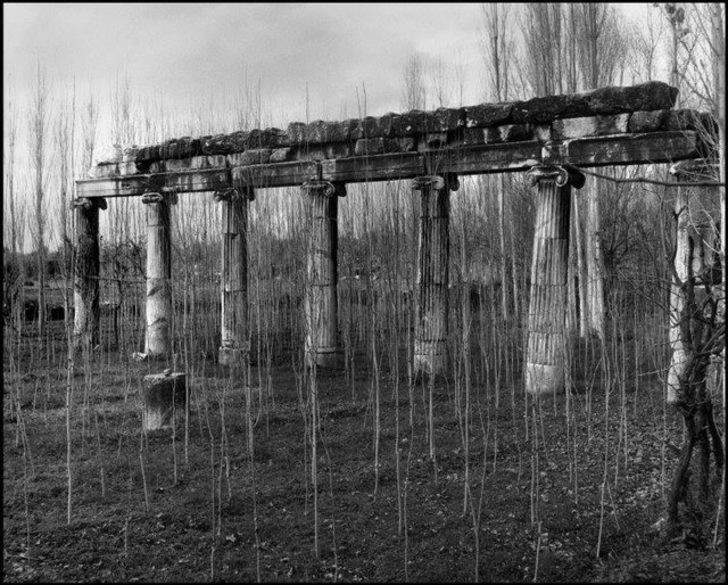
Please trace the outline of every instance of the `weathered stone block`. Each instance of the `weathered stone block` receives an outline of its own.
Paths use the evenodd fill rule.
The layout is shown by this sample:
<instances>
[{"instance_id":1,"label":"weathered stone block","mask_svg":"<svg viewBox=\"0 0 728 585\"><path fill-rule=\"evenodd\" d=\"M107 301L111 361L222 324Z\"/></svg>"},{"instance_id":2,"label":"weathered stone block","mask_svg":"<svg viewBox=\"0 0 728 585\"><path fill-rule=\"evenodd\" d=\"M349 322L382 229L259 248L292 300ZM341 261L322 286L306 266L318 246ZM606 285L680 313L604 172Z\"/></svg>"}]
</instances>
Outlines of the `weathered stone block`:
<instances>
[{"instance_id":1,"label":"weathered stone block","mask_svg":"<svg viewBox=\"0 0 728 585\"><path fill-rule=\"evenodd\" d=\"M404 113L397 117L391 118L391 131L394 135L401 136L417 136L426 130L426 113L419 110L411 110L410 112Z\"/></svg>"},{"instance_id":2,"label":"weathered stone block","mask_svg":"<svg viewBox=\"0 0 728 585\"><path fill-rule=\"evenodd\" d=\"M613 114L641 110L652 110L669 109L674 106L677 97L678 89L658 81L650 81L636 86L622 87L606 87L584 94L591 112L597 114Z\"/></svg>"},{"instance_id":3,"label":"weathered stone block","mask_svg":"<svg viewBox=\"0 0 728 585\"><path fill-rule=\"evenodd\" d=\"M306 136L305 134L306 128L306 124L302 122L290 122L287 128L287 136L289 141L291 145L295 145L304 144Z\"/></svg>"},{"instance_id":4,"label":"weathered stone block","mask_svg":"<svg viewBox=\"0 0 728 585\"><path fill-rule=\"evenodd\" d=\"M323 159L343 158L351 156L351 149L348 142L337 142L323 145L322 148L324 155Z\"/></svg>"},{"instance_id":5,"label":"weathered stone block","mask_svg":"<svg viewBox=\"0 0 728 585\"><path fill-rule=\"evenodd\" d=\"M135 162L140 163L148 162L152 160L151 157L151 148L148 146L146 146L138 149L135 158Z\"/></svg>"},{"instance_id":6,"label":"weathered stone block","mask_svg":"<svg viewBox=\"0 0 728 585\"><path fill-rule=\"evenodd\" d=\"M270 163L279 162L284 162L289 160L289 156L291 152L291 147L286 147L284 148L279 148L272 150L270 158Z\"/></svg>"},{"instance_id":7,"label":"weathered stone block","mask_svg":"<svg viewBox=\"0 0 728 585\"><path fill-rule=\"evenodd\" d=\"M390 112L385 114L378 119L378 125L382 136L387 137L394 137L393 126L393 120L399 115L395 113Z\"/></svg>"},{"instance_id":8,"label":"weathered stone block","mask_svg":"<svg viewBox=\"0 0 728 585\"><path fill-rule=\"evenodd\" d=\"M664 130L679 131L685 131L692 130L711 135L717 135L718 128L715 120L712 115L708 113L685 109L669 111L665 124Z\"/></svg>"},{"instance_id":9,"label":"weathered stone block","mask_svg":"<svg viewBox=\"0 0 728 585\"><path fill-rule=\"evenodd\" d=\"M565 95L539 97L523 102L514 102L513 107L513 122L518 123L547 124L556 118L562 118L586 116L591 113L587 99L583 94L571 94Z\"/></svg>"},{"instance_id":10,"label":"weathered stone block","mask_svg":"<svg viewBox=\"0 0 728 585\"><path fill-rule=\"evenodd\" d=\"M201 155L189 158L189 170L196 170L220 167L226 167L226 155L210 155L212 156Z\"/></svg>"},{"instance_id":11,"label":"weathered stone block","mask_svg":"<svg viewBox=\"0 0 728 585\"><path fill-rule=\"evenodd\" d=\"M401 137L403 138L398 138L392 139L398 144L399 151L404 152L411 152L416 150L416 145L415 141L413 137Z\"/></svg>"},{"instance_id":12,"label":"weathered stone block","mask_svg":"<svg viewBox=\"0 0 728 585\"><path fill-rule=\"evenodd\" d=\"M628 124L628 131L631 133L637 133L657 131L661 129L665 123L669 114L669 110L655 110L651 111L636 111L631 114Z\"/></svg>"},{"instance_id":13,"label":"weathered stone block","mask_svg":"<svg viewBox=\"0 0 728 585\"><path fill-rule=\"evenodd\" d=\"M245 141L245 149L277 148L278 147L287 146L289 142L287 133L277 128L267 128L263 130L254 129L247 133Z\"/></svg>"},{"instance_id":14,"label":"weathered stone block","mask_svg":"<svg viewBox=\"0 0 728 585\"><path fill-rule=\"evenodd\" d=\"M154 173L161 173L165 172L166 164L165 166L165 161L161 160L156 160L149 164L148 172L153 174Z\"/></svg>"},{"instance_id":15,"label":"weathered stone block","mask_svg":"<svg viewBox=\"0 0 728 585\"><path fill-rule=\"evenodd\" d=\"M119 175L136 175L139 171L135 162L123 162L118 164L118 171Z\"/></svg>"},{"instance_id":16,"label":"weathered stone block","mask_svg":"<svg viewBox=\"0 0 728 585\"><path fill-rule=\"evenodd\" d=\"M599 115L595 116L561 119L554 120L551 125L552 133L552 139L559 140L591 136L626 133L628 125L630 114L625 113L617 115Z\"/></svg>"},{"instance_id":17,"label":"weathered stone block","mask_svg":"<svg viewBox=\"0 0 728 585\"><path fill-rule=\"evenodd\" d=\"M304 141L311 144L323 144L331 142L340 142L346 140L345 132L341 125L335 122L327 122L319 120L306 125L304 129Z\"/></svg>"},{"instance_id":18,"label":"weathered stone block","mask_svg":"<svg viewBox=\"0 0 728 585\"><path fill-rule=\"evenodd\" d=\"M463 121L465 126L469 128L485 127L505 124L511 121L513 107L513 103L495 103L493 104L480 104L463 108Z\"/></svg>"},{"instance_id":19,"label":"weathered stone block","mask_svg":"<svg viewBox=\"0 0 728 585\"><path fill-rule=\"evenodd\" d=\"M486 133L487 128L469 127L463 128L462 139L462 145L475 145L487 143L488 139L488 135Z\"/></svg>"},{"instance_id":20,"label":"weathered stone block","mask_svg":"<svg viewBox=\"0 0 728 585\"><path fill-rule=\"evenodd\" d=\"M447 145L448 141L448 133L443 131L441 132L431 132L424 135L423 136L420 142L420 149L426 149L424 148L430 149L441 148Z\"/></svg>"},{"instance_id":21,"label":"weathered stone block","mask_svg":"<svg viewBox=\"0 0 728 585\"><path fill-rule=\"evenodd\" d=\"M164 166L166 172L177 172L186 171L190 170L191 164L191 159L187 158L183 158L181 159L169 159L165 161Z\"/></svg>"},{"instance_id":22,"label":"weathered stone block","mask_svg":"<svg viewBox=\"0 0 728 585\"><path fill-rule=\"evenodd\" d=\"M89 173L90 178L102 178L115 177L119 175L119 164L111 163L103 164L100 163L90 168Z\"/></svg>"},{"instance_id":23,"label":"weathered stone block","mask_svg":"<svg viewBox=\"0 0 728 585\"><path fill-rule=\"evenodd\" d=\"M228 154L233 153L233 147L227 135L223 134L219 134L214 136L208 137L201 141L202 145L202 153L207 155Z\"/></svg>"},{"instance_id":24,"label":"weathered stone block","mask_svg":"<svg viewBox=\"0 0 728 585\"><path fill-rule=\"evenodd\" d=\"M246 150L243 152L227 155L227 160L230 165L247 165L264 164L269 162L272 151L271 149L253 149L251 150Z\"/></svg>"},{"instance_id":25,"label":"weathered stone block","mask_svg":"<svg viewBox=\"0 0 728 585\"><path fill-rule=\"evenodd\" d=\"M551 129L551 125L547 124L535 124L531 126L532 132L534 138L541 143L547 142L553 139Z\"/></svg>"},{"instance_id":26,"label":"weathered stone block","mask_svg":"<svg viewBox=\"0 0 728 585\"><path fill-rule=\"evenodd\" d=\"M335 158L346 157L350 155L348 143L333 143L329 144L305 144L292 147L288 154L289 160L312 161L319 161L331 158Z\"/></svg>"},{"instance_id":27,"label":"weathered stone block","mask_svg":"<svg viewBox=\"0 0 728 585\"><path fill-rule=\"evenodd\" d=\"M250 133L246 131L237 131L227 135L227 139L231 146L232 152L242 152L248 148L248 142Z\"/></svg>"},{"instance_id":28,"label":"weathered stone block","mask_svg":"<svg viewBox=\"0 0 728 585\"><path fill-rule=\"evenodd\" d=\"M501 142L514 142L531 140L533 137L533 128L527 124L509 124L507 125L499 126L497 129L500 135Z\"/></svg>"},{"instance_id":29,"label":"weathered stone block","mask_svg":"<svg viewBox=\"0 0 728 585\"><path fill-rule=\"evenodd\" d=\"M466 116L464 108L446 108L442 107L434 111L428 118L428 129L430 132L445 131L453 131L465 125Z\"/></svg>"},{"instance_id":30,"label":"weathered stone block","mask_svg":"<svg viewBox=\"0 0 728 585\"><path fill-rule=\"evenodd\" d=\"M145 431L152 431L171 427L174 414L184 414L186 406L186 375L181 372L167 372L149 375L143 377L142 397L142 423Z\"/></svg>"},{"instance_id":31,"label":"weathered stone block","mask_svg":"<svg viewBox=\"0 0 728 585\"><path fill-rule=\"evenodd\" d=\"M360 119L356 129L352 130L350 137L353 140L383 137L383 132L379 125L379 119L372 116L367 116Z\"/></svg>"},{"instance_id":32,"label":"weathered stone block","mask_svg":"<svg viewBox=\"0 0 728 585\"><path fill-rule=\"evenodd\" d=\"M360 156L377 154L381 154L389 152L397 152L401 149L398 141L387 139L380 137L376 138L362 139L357 140L354 151L354 156Z\"/></svg>"}]
</instances>

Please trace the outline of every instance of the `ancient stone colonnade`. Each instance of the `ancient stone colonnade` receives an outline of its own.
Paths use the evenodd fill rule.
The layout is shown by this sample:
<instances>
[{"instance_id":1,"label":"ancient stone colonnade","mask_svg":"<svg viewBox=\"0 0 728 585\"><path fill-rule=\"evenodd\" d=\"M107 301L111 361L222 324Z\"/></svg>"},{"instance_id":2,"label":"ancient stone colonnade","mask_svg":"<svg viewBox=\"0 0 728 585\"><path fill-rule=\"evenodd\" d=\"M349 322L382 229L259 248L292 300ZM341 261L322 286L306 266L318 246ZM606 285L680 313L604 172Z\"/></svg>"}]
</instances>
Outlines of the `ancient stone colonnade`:
<instances>
[{"instance_id":1,"label":"ancient stone colonnade","mask_svg":"<svg viewBox=\"0 0 728 585\"><path fill-rule=\"evenodd\" d=\"M167 355L170 349L171 291L170 210L179 193L210 192L223 207L221 293L222 299L220 364L239 366L247 360L247 214L257 188L298 185L306 202L311 233L306 251L307 273L304 307L306 322L305 354L309 366L336 367L343 362L337 327L337 210L349 182L409 179L421 202L417 283L417 315L414 338L414 371L434 375L447 372L449 213L451 192L458 189L458 176L502 172L527 172L535 189L536 213L528 318L528 343L525 364L526 391L535 394L564 390L565 378L567 263L571 188L580 189L587 180L578 168L702 159L709 154L703 134L714 131L712 117L688 110L672 110L678 91L658 81L635 86L603 88L587 93L539 98L525 101L411 112L335 122L292 123L285 131L273 128L197 138L182 138L127 151L112 160L100 162L92 170L91 177L77 181L77 235L79 258L75 282L75 342L89 343L98 330L98 210L106 208L105 197L138 196L147 207L147 289L145 353L150 357Z\"/></svg>"}]
</instances>

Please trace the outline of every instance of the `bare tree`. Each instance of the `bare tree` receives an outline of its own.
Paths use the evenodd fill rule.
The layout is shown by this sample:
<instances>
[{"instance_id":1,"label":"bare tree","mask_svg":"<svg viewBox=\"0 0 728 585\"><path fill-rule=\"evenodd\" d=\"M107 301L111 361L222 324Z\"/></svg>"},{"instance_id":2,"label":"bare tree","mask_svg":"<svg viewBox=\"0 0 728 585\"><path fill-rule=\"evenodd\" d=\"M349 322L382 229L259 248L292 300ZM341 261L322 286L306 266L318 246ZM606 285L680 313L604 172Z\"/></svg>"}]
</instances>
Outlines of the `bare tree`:
<instances>
[{"instance_id":1,"label":"bare tree","mask_svg":"<svg viewBox=\"0 0 728 585\"><path fill-rule=\"evenodd\" d=\"M613 83L623 45L617 14L613 6L600 3L578 3L573 13L576 23L572 30L576 35L574 41L582 75L582 87L589 90ZM581 310L588 315L588 331L603 339L605 332L604 264L600 232L601 216L599 205L599 190L605 187L594 181L588 181L584 189L587 207L584 233L586 248L587 283L586 290L587 305ZM580 217L576 216L573 221L580 222ZM580 212L577 206L574 211Z\"/></svg>"},{"instance_id":2,"label":"bare tree","mask_svg":"<svg viewBox=\"0 0 728 585\"><path fill-rule=\"evenodd\" d=\"M7 220L3 222L4 241L9 244L10 258L5 258L4 285L4 297L6 317L10 317L10 311L17 306L19 294L19 288L22 281L23 267L19 265L20 257L18 245L19 241L19 230L24 223L21 219L21 211L17 200L15 178L15 161L17 144L18 106L13 100L14 91L10 80L7 90L8 102L6 107L4 120L7 139L3 155L3 167L5 171L5 183L4 210Z\"/></svg>"},{"instance_id":3,"label":"bare tree","mask_svg":"<svg viewBox=\"0 0 728 585\"><path fill-rule=\"evenodd\" d=\"M561 75L562 67L561 63L562 29L561 7L559 3L534 3L525 5L520 21L520 26L523 37L523 59L525 76L524 90L527 86L534 96L545 96L563 93L563 85Z\"/></svg>"},{"instance_id":4,"label":"bare tree","mask_svg":"<svg viewBox=\"0 0 728 585\"><path fill-rule=\"evenodd\" d=\"M512 67L513 41L511 30L511 6L503 3L482 4L484 29L482 40L482 52L487 72L490 90L485 97L500 102L509 98L509 80ZM507 252L505 232L505 220L506 212L504 195L511 183L511 177L502 172L499 177L498 203L499 231L501 254L500 261L501 283L501 297L503 316L509 315L507 277ZM517 311L519 297L515 263L515 253L511 249L512 287L514 307Z\"/></svg>"},{"instance_id":5,"label":"bare tree","mask_svg":"<svg viewBox=\"0 0 728 585\"><path fill-rule=\"evenodd\" d=\"M655 79L660 48L665 32L663 18L659 17L654 10L649 10L645 20L631 26L628 32L629 45L627 53L629 57L633 84Z\"/></svg>"},{"instance_id":6,"label":"bare tree","mask_svg":"<svg viewBox=\"0 0 728 585\"><path fill-rule=\"evenodd\" d=\"M404 73L404 80L402 96L402 105L403 109L410 109L426 110L427 100L425 82L425 70L423 58L418 54L414 54L408 60L405 66Z\"/></svg>"},{"instance_id":7,"label":"bare tree","mask_svg":"<svg viewBox=\"0 0 728 585\"><path fill-rule=\"evenodd\" d=\"M36 67L36 74L31 103L31 110L29 119L30 127L30 152L31 162L34 172L34 209L35 221L34 228L37 251L37 262L39 289L38 298L38 331L40 340L45 336L46 309L45 304L45 271L46 257L45 240L46 216L45 201L46 157L46 149L48 137L47 128L49 113L49 90L45 72L38 59Z\"/></svg>"}]
</instances>

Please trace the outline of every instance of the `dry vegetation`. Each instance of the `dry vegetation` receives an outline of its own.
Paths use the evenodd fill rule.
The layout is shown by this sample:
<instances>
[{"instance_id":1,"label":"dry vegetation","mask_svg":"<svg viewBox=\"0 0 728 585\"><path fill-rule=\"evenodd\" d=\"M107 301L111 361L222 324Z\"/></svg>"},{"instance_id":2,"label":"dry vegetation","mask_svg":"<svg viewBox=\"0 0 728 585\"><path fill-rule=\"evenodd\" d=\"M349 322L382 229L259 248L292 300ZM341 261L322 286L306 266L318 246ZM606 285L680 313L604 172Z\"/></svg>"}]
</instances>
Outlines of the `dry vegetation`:
<instances>
[{"instance_id":1,"label":"dry vegetation","mask_svg":"<svg viewBox=\"0 0 728 585\"><path fill-rule=\"evenodd\" d=\"M387 581L725 581L724 484L712 473L709 498L691 483L680 499L678 524L666 531L669 496L683 441L682 418L665 402L670 355L668 320L675 231L675 190L658 185L599 181L599 202L577 214L579 230L599 232L603 275L601 331L578 326L586 305L574 308L567 393L535 400L525 394L522 377L534 208L533 189L522 176L465 178L451 198L449 376L419 381L412 374L419 202L406 182L349 185L347 197L339 201L339 330L345 359L343 371L309 371L303 366L306 226L298 189L259 190L249 208L250 368L234 378L216 362L220 339L220 208L209 194L182 194L172 210L173 352L171 363L138 363L130 355L144 347L145 237L141 203L117 198L101 213L101 329L99 342L87 359L68 350L71 338L73 214L44 214L37 209L67 206L73 177L89 169L95 146L99 104L93 99L53 110L54 122L41 126L49 113L39 69L33 172L14 166L15 132L24 112L6 106L5 313L3 343L4 579L8 581ZM245 89L233 117L220 125L205 115L181 123L136 102L127 78L116 85L111 107L113 142L127 147L178 135L264 126L260 95ZM190 396L188 413L179 413L173 432L142 432L140 404L141 377L170 367L186 372ZM494 43L489 53L507 61L490 63L495 100L590 86L576 75L577 44L566 37L550 60L565 60L559 88L500 75L516 55L512 39ZM626 42L630 47L594 84L653 76L651 56L661 36L643 33ZM402 108L425 107L426 72L416 58L407 65ZM714 359L706 373L717 429L726 435L721 363ZM540 8L529 8L531 67L539 71L539 42L552 33ZM613 171L621 179L646 176L670 182L665 167L651 165ZM429 97L441 106L449 99L441 68ZM515 30L507 12L488 15L491 31ZM577 237L569 267L581 275L576 256L588 250ZM55 131L58 158L43 153ZM685 95L698 80L687 73L681 81ZM576 16L560 12L566 36ZM62 245L48 251L48 229ZM27 236L41 246L23 255ZM697 456L687 473L699 474Z\"/></svg>"}]
</instances>

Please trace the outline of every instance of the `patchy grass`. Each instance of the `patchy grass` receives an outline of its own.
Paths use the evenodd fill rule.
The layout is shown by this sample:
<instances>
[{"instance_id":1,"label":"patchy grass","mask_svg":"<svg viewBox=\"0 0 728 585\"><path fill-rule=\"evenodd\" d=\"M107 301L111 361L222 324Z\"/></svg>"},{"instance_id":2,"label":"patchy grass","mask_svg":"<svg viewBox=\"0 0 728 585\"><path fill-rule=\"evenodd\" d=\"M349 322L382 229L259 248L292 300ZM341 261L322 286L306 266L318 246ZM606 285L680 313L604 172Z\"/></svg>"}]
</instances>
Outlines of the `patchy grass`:
<instances>
[{"instance_id":1,"label":"patchy grass","mask_svg":"<svg viewBox=\"0 0 728 585\"><path fill-rule=\"evenodd\" d=\"M257 508L257 542L254 530L253 496L242 385L209 360L189 373L191 400L186 447L184 421L180 418L174 440L169 432L148 433L140 457L141 423L139 392L141 377L154 368L105 352L93 363L90 381L75 373L72 421L73 520L66 525L66 483L65 378L57 363L11 364L5 355L4 414L4 580L9 581L253 581L259 570L263 581L469 581L475 577L476 545L480 580L505 581L538 581L725 581L723 524L718 548L697 547L684 539L666 543L651 527L661 516L675 457L665 438L681 436L678 418L668 412L663 419L662 390L650 376L613 377L637 382L604 384L582 363L575 365L575 394L545 398L535 413L520 388L506 385L507 380L519 380L517 358L498 370L474 371L469 463L471 500L480 517L476 544L472 509L463 506L465 457L462 436L462 388L452 380L438 380L434 388L436 461L431 460L426 436L427 388L413 387L414 427L409 426L410 402L406 378L399 379L399 441L396 445L394 383L387 371L381 375L380 477L375 495L373 415L370 372L362 355L353 383L341 373L318 373L321 430L318 469L320 556L315 556L310 451L295 376L289 365L274 365L269 372L252 369L253 385L270 374L271 387L253 391L255 496ZM400 454L400 491L394 451ZM144 477L147 481L149 509L145 509Z\"/></svg>"}]
</instances>

